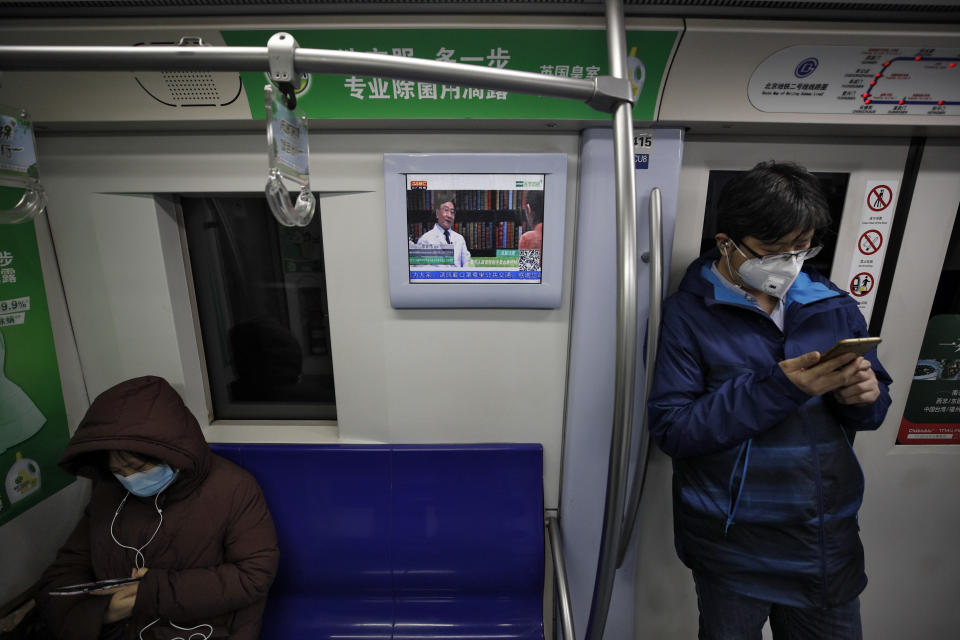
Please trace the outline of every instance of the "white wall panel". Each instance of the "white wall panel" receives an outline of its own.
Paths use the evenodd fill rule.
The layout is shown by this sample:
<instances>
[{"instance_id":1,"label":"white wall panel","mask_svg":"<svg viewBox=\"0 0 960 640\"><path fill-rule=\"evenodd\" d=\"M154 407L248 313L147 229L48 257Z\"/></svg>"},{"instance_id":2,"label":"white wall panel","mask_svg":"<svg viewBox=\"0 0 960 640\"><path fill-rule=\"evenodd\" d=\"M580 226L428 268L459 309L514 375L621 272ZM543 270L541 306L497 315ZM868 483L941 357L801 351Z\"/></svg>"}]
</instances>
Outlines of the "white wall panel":
<instances>
[{"instance_id":1,"label":"white wall panel","mask_svg":"<svg viewBox=\"0 0 960 640\"><path fill-rule=\"evenodd\" d=\"M157 207L152 197L87 191L94 181L57 180L57 161L50 157L46 164L48 177L44 178L49 194L49 211L64 279L64 285L78 339L78 346L91 399L114 384L139 375L160 375L182 390L183 376L173 323L172 304L167 284L160 239Z\"/></svg>"},{"instance_id":2,"label":"white wall panel","mask_svg":"<svg viewBox=\"0 0 960 640\"><path fill-rule=\"evenodd\" d=\"M338 416L336 428L320 423L211 424L180 241L167 194L231 192L261 193L266 181L266 154L263 134L212 135L43 136L40 144L44 181L51 196L50 214L82 361L91 396L124 379L150 373L165 376L183 395L212 441L543 442L545 450L547 504L556 507L566 374L575 182L568 182L564 298L559 310L492 309L396 310L390 307L387 285L382 153L387 152L565 152L569 158L568 175L577 176L577 135L424 134L420 133L312 135L310 144L312 185L320 193Z\"/></svg>"}]
</instances>

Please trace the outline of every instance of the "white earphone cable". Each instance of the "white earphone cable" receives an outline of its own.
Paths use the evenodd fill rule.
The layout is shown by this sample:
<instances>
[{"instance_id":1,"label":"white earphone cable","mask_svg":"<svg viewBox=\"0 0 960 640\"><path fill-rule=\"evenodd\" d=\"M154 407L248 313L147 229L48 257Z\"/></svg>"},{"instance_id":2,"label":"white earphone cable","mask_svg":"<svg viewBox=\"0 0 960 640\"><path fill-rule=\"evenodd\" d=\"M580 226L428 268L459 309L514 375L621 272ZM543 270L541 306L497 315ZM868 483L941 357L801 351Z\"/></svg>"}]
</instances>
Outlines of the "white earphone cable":
<instances>
[{"instance_id":1,"label":"white earphone cable","mask_svg":"<svg viewBox=\"0 0 960 640\"><path fill-rule=\"evenodd\" d=\"M115 521L132 492L127 492L115 512L110 525L110 535L114 542L122 548L134 551L135 555L135 568L140 569L145 567L145 557L142 551L155 539L163 521L162 510L159 506L159 499L165 487L155 495L154 507L159 517L159 521L148 541L138 548L123 544L119 541L114 533ZM181 627L169 619L169 626L185 632L189 632L202 628L206 628L206 633L202 632L189 633L184 636L175 636L169 640L208 640L213 634L213 625L202 623L193 627ZM161 619L157 618L139 630L139 639L143 640L143 633Z\"/></svg>"},{"instance_id":2,"label":"white earphone cable","mask_svg":"<svg viewBox=\"0 0 960 640\"><path fill-rule=\"evenodd\" d=\"M206 623L202 623L193 627L181 627L171 620L168 621L170 626L181 631L192 631L204 627L207 629L206 633L202 632L191 633L185 636L175 636L169 640L208 640L213 634L213 629L212 625ZM157 618L142 628L139 633L139 639L144 640L143 636L143 632L158 622L161 618Z\"/></svg>"},{"instance_id":3,"label":"white earphone cable","mask_svg":"<svg viewBox=\"0 0 960 640\"><path fill-rule=\"evenodd\" d=\"M145 558L142 552L144 548L150 544L155 539L163 520L162 511L157 503L162 492L158 492L154 501L154 506L160 518L158 524L147 542L138 548L126 545L120 542L114 534L114 524L125 503L131 494L129 490L115 512L110 527L110 533L111 537L116 544L122 548L131 550L135 552L135 568L140 569L145 567Z\"/></svg>"}]
</instances>

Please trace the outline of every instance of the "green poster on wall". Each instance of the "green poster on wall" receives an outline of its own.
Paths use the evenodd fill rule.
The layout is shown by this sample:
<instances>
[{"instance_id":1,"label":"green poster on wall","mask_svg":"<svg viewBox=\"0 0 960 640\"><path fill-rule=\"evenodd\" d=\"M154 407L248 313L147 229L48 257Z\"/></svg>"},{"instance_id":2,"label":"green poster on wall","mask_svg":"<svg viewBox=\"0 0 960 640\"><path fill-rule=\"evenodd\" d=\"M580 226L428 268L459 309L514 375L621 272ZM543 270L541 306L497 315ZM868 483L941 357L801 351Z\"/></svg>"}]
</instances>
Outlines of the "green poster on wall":
<instances>
[{"instance_id":1,"label":"green poster on wall","mask_svg":"<svg viewBox=\"0 0 960 640\"><path fill-rule=\"evenodd\" d=\"M71 483L75 478L57 467L57 461L69 438L66 415L34 227L32 222L0 225L0 480L3 484L0 494L0 526Z\"/></svg>"},{"instance_id":2,"label":"green poster on wall","mask_svg":"<svg viewBox=\"0 0 960 640\"><path fill-rule=\"evenodd\" d=\"M343 29L290 31L301 47L411 57L565 77L587 79L608 74L606 35L603 30L561 29ZM609 120L610 116L573 100L414 81L351 75L315 75L297 91L298 105L310 119L332 119L550 119ZM627 30L628 69L635 98L634 117L638 120L653 120L666 66L680 31L670 30ZM267 81L266 73L249 72L241 74L253 118L264 119L263 88ZM264 47L274 31L222 31L224 41L231 46Z\"/></svg>"}]
</instances>

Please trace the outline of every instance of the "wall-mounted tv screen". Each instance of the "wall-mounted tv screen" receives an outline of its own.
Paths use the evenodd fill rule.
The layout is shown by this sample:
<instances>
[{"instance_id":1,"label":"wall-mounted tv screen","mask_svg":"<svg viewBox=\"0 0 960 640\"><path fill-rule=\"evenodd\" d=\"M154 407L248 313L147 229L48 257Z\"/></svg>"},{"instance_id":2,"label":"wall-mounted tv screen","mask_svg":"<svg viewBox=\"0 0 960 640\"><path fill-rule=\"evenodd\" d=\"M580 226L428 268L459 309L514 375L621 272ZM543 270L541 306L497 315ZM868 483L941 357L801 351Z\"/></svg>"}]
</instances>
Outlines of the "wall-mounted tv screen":
<instances>
[{"instance_id":1,"label":"wall-mounted tv screen","mask_svg":"<svg viewBox=\"0 0 960 640\"><path fill-rule=\"evenodd\" d=\"M562 154L386 154L385 162L388 246L392 306L398 307L525 307L546 308L559 306L565 219L566 157Z\"/></svg>"},{"instance_id":2,"label":"wall-mounted tv screen","mask_svg":"<svg viewBox=\"0 0 960 640\"><path fill-rule=\"evenodd\" d=\"M451 283L492 283L499 282L537 284L541 282L543 246L543 189L545 178L543 174L443 174L406 174L409 272L409 282L426 284Z\"/></svg>"}]
</instances>

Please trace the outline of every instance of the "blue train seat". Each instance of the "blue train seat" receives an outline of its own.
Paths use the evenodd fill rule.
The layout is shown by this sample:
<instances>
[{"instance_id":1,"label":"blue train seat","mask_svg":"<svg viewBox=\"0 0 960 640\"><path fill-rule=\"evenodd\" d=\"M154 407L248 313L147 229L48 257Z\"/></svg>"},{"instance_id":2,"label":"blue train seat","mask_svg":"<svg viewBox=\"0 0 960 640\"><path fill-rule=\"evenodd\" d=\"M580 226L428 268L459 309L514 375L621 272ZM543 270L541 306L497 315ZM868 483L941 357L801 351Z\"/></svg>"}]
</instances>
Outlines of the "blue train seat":
<instances>
[{"instance_id":1,"label":"blue train seat","mask_svg":"<svg viewBox=\"0 0 960 640\"><path fill-rule=\"evenodd\" d=\"M280 567L267 604L261 636L264 640L389 639L475 639L496 637L523 640L544 640L542 605L544 566L542 447L529 444L465 445L323 445L213 444L213 451L250 471L262 487L276 525L280 548Z\"/></svg>"}]
</instances>

